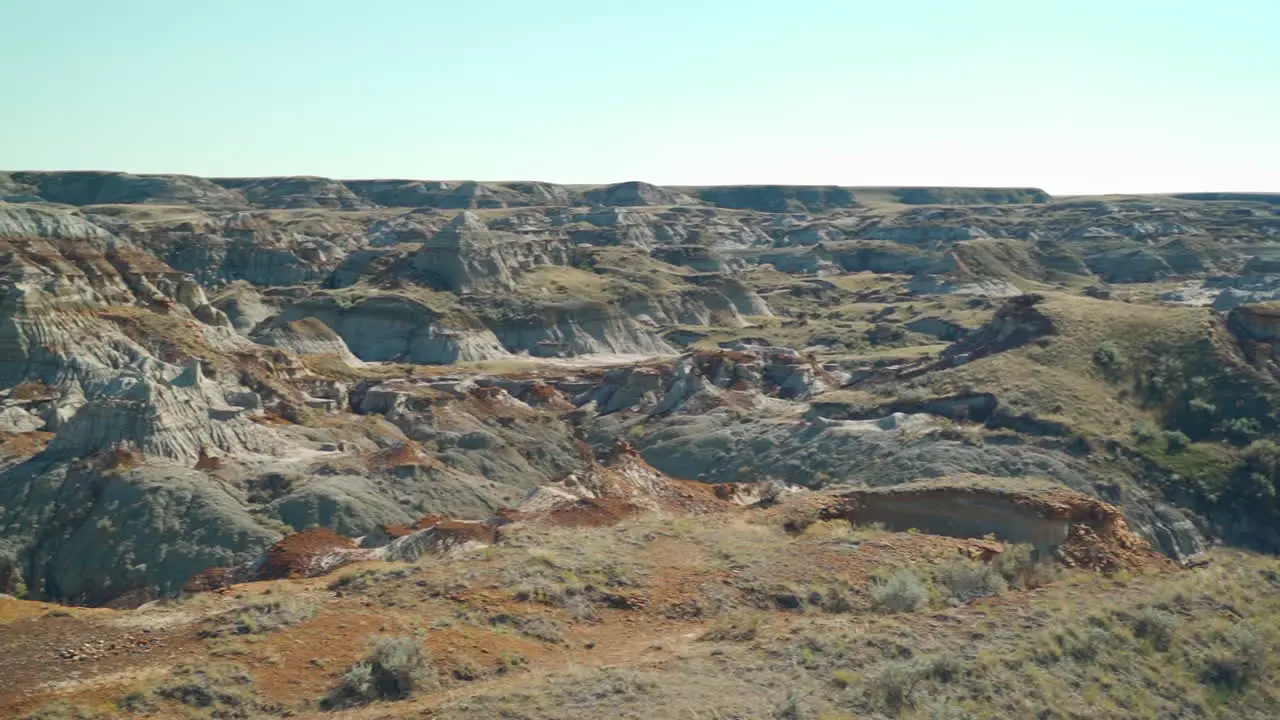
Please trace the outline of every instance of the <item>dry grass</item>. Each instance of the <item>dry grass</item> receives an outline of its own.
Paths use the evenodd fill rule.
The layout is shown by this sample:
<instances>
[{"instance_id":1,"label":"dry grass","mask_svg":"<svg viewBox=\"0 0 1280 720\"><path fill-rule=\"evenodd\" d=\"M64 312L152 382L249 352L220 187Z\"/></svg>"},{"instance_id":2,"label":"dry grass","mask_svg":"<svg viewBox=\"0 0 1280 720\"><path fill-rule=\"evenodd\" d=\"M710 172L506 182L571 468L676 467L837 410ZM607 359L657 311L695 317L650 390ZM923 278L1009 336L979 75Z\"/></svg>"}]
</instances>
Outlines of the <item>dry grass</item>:
<instances>
[{"instance_id":1,"label":"dry grass","mask_svg":"<svg viewBox=\"0 0 1280 720\"><path fill-rule=\"evenodd\" d=\"M1280 561L1220 550L1207 570L1108 578L1078 571L1033 584L1018 580L996 597L990 577L975 583L954 565L960 540L817 521L798 530L781 508L708 518L644 519L604 528L514 530L504 542L479 552L368 574L345 570L326 578L241 588L245 598L201 596L202 617L287 597L316 605L316 617L262 635L194 640L166 663L196 665L211 652L243 664L243 673L181 671L145 687L112 686L59 698L75 705L116 710L118 701L157 703L161 714L282 710L299 717L326 717L315 703L334 687L333 705L352 705L352 717L396 716L545 718L754 717L1085 717L1269 717L1280 678L1272 648L1280 607ZM897 568L919 575L928 596L897 614L874 612L870 591ZM390 635L430 664L399 651L378 671L368 641ZM378 696L401 698L394 706L353 707ZM1023 574L1015 564L995 568L1006 577ZM948 606L949 593L970 604ZM203 710L187 702L215 702Z\"/></svg>"},{"instance_id":2,"label":"dry grass","mask_svg":"<svg viewBox=\"0 0 1280 720\"><path fill-rule=\"evenodd\" d=\"M993 392L1008 411L1057 422L1083 434L1130 441L1134 423L1154 421L1158 411L1144 405L1137 396L1131 378L1142 373L1166 348L1194 348L1212 333L1212 317L1207 310L1136 305L1051 294L1037 308L1053 321L1055 333L1035 342L955 367L940 369L906 383L896 383L879 389L877 394L858 388L823 394L818 400L872 406L883 404L886 398L912 393L926 397L972 392ZM1119 377L1112 376L1094 360L1103 343L1112 343L1126 360Z\"/></svg>"}]
</instances>

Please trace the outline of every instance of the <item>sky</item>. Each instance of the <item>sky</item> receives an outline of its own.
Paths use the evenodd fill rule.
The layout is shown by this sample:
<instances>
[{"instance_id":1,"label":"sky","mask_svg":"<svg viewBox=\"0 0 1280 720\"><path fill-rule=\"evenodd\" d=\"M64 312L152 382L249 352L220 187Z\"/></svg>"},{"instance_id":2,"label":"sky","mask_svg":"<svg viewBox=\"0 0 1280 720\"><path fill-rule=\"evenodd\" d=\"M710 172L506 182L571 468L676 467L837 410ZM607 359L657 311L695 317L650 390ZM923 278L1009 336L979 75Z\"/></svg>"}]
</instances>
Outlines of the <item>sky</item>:
<instances>
[{"instance_id":1,"label":"sky","mask_svg":"<svg viewBox=\"0 0 1280 720\"><path fill-rule=\"evenodd\" d=\"M0 170L92 169L213 176L308 175L604 183L638 179L660 184L790 184L1036 186L1055 194L1202 191L1280 191L1280 1L1271 0L534 0L0 0Z\"/></svg>"}]
</instances>

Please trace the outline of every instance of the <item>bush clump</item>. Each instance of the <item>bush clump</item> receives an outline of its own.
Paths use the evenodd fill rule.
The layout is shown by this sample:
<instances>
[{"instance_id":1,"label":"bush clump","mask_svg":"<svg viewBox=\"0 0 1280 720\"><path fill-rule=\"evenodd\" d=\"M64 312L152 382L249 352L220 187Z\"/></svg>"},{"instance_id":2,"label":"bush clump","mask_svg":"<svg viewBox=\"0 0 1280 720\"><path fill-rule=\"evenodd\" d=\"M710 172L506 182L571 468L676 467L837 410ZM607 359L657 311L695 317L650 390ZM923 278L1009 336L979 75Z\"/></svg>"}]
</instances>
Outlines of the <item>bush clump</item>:
<instances>
[{"instance_id":1,"label":"bush clump","mask_svg":"<svg viewBox=\"0 0 1280 720\"><path fill-rule=\"evenodd\" d=\"M874 607L886 612L912 612L924 606L929 598L929 591L919 576L911 570L903 569L895 572L886 580L873 584L869 593Z\"/></svg>"},{"instance_id":2,"label":"bush clump","mask_svg":"<svg viewBox=\"0 0 1280 720\"><path fill-rule=\"evenodd\" d=\"M951 599L960 603L967 603L979 598L998 596L1007 589L1007 583L998 570L987 563L957 561L944 566L938 570L937 577L938 582L949 591Z\"/></svg>"},{"instance_id":3,"label":"bush clump","mask_svg":"<svg viewBox=\"0 0 1280 720\"><path fill-rule=\"evenodd\" d=\"M1030 589L1045 586L1057 579L1061 572L1060 568L1051 558L1040 556L1032 544L1022 543L1006 545L1004 551L997 556L993 563L995 569L1009 586L1024 589Z\"/></svg>"},{"instance_id":4,"label":"bush clump","mask_svg":"<svg viewBox=\"0 0 1280 720\"><path fill-rule=\"evenodd\" d=\"M419 690L434 686L438 679L416 640L409 637L394 637L377 640L369 655L351 668L336 687L332 689L322 703L323 709L336 709L364 705L377 700L404 700Z\"/></svg>"},{"instance_id":5,"label":"bush clump","mask_svg":"<svg viewBox=\"0 0 1280 720\"><path fill-rule=\"evenodd\" d=\"M1162 652L1167 651L1172 647L1175 632L1181 624L1180 619L1175 615L1166 611L1154 608L1143 608L1136 613L1132 619L1132 626L1133 634L1137 637L1149 641L1154 648Z\"/></svg>"},{"instance_id":6,"label":"bush clump","mask_svg":"<svg viewBox=\"0 0 1280 720\"><path fill-rule=\"evenodd\" d=\"M1125 360L1124 355L1118 345L1111 341L1103 341L1093 355L1093 359L1096 364L1101 367L1109 370L1118 368L1125 364Z\"/></svg>"},{"instance_id":7,"label":"bush clump","mask_svg":"<svg viewBox=\"0 0 1280 720\"><path fill-rule=\"evenodd\" d=\"M1271 642L1262 632L1247 623L1242 623L1232 627L1221 635L1219 644L1206 654L1201 676L1203 682L1228 691L1239 692L1251 683L1266 677L1269 673Z\"/></svg>"},{"instance_id":8,"label":"bush clump","mask_svg":"<svg viewBox=\"0 0 1280 720\"><path fill-rule=\"evenodd\" d=\"M753 640L757 637L761 623L761 619L755 615L731 621L719 623L708 629L699 639L705 641L720 642L724 641L739 642L745 642Z\"/></svg>"},{"instance_id":9,"label":"bush clump","mask_svg":"<svg viewBox=\"0 0 1280 720\"><path fill-rule=\"evenodd\" d=\"M894 714L898 714L915 703L914 691L924 676L921 666L917 662L907 661L894 661L882 665L878 672L868 678L867 691L875 703Z\"/></svg>"},{"instance_id":10,"label":"bush clump","mask_svg":"<svg viewBox=\"0 0 1280 720\"><path fill-rule=\"evenodd\" d=\"M1184 433L1175 430L1173 431L1165 431L1162 435L1166 447L1169 452L1181 452L1185 450L1190 446L1191 442L1190 438Z\"/></svg>"},{"instance_id":11,"label":"bush clump","mask_svg":"<svg viewBox=\"0 0 1280 720\"><path fill-rule=\"evenodd\" d=\"M156 696L192 707L212 709L215 717L246 717L257 705L253 695L252 678L244 668L236 665L211 665L199 667L184 666L174 670L173 675L153 691Z\"/></svg>"},{"instance_id":12,"label":"bush clump","mask_svg":"<svg viewBox=\"0 0 1280 720\"><path fill-rule=\"evenodd\" d=\"M210 627L201 631L201 637L216 638L237 635L248 635L265 633L303 622L311 618L315 613L314 605L289 598L250 602L230 617L216 622Z\"/></svg>"}]
</instances>

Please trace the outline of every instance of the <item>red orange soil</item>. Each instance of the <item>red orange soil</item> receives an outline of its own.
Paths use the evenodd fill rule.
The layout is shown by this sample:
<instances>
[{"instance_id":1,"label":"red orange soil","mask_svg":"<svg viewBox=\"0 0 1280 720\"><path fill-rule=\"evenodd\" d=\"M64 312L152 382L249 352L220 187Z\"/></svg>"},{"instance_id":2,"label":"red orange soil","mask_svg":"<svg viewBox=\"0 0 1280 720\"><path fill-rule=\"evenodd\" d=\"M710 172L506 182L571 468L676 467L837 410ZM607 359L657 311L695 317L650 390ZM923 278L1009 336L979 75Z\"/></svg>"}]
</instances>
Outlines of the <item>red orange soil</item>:
<instances>
[{"instance_id":1,"label":"red orange soil","mask_svg":"<svg viewBox=\"0 0 1280 720\"><path fill-rule=\"evenodd\" d=\"M355 541L337 534L325 528L316 528L287 536L270 548L266 554L265 561L258 574L258 578L263 580L285 578L306 577L309 573L316 556L336 550L353 549L357 547Z\"/></svg>"},{"instance_id":2,"label":"red orange soil","mask_svg":"<svg viewBox=\"0 0 1280 720\"><path fill-rule=\"evenodd\" d=\"M38 431L24 433L0 433L0 457L19 458L29 458L41 453L53 438L54 433Z\"/></svg>"}]
</instances>

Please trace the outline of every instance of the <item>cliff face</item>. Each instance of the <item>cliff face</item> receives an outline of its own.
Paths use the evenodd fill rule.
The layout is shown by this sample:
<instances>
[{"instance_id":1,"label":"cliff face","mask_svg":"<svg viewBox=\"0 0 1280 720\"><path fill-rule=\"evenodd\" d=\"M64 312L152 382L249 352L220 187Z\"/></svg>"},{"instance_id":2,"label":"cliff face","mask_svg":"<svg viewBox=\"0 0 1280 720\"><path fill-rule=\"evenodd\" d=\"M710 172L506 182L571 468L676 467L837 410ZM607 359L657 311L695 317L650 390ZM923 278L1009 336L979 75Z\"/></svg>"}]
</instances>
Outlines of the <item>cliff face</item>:
<instances>
[{"instance_id":1,"label":"cliff face","mask_svg":"<svg viewBox=\"0 0 1280 720\"><path fill-rule=\"evenodd\" d=\"M1280 357L1280 310L1280 303L1272 302L1239 305L1228 313L1228 327L1235 336L1244 354L1253 365L1260 369L1266 369L1273 366ZM1273 371L1280 375L1280 367Z\"/></svg>"},{"instance_id":2,"label":"cliff face","mask_svg":"<svg viewBox=\"0 0 1280 720\"><path fill-rule=\"evenodd\" d=\"M918 483L882 490L849 492L842 495L823 511L826 516L843 518L858 524L880 523L893 530L914 530L965 538L980 538L993 535L1009 542L1030 543L1043 553L1054 552L1066 565L1111 572L1122 569L1172 568L1173 564L1146 541L1131 531L1119 509L1090 496L1058 490L1046 492L1016 491L974 486Z\"/></svg>"}]
</instances>

